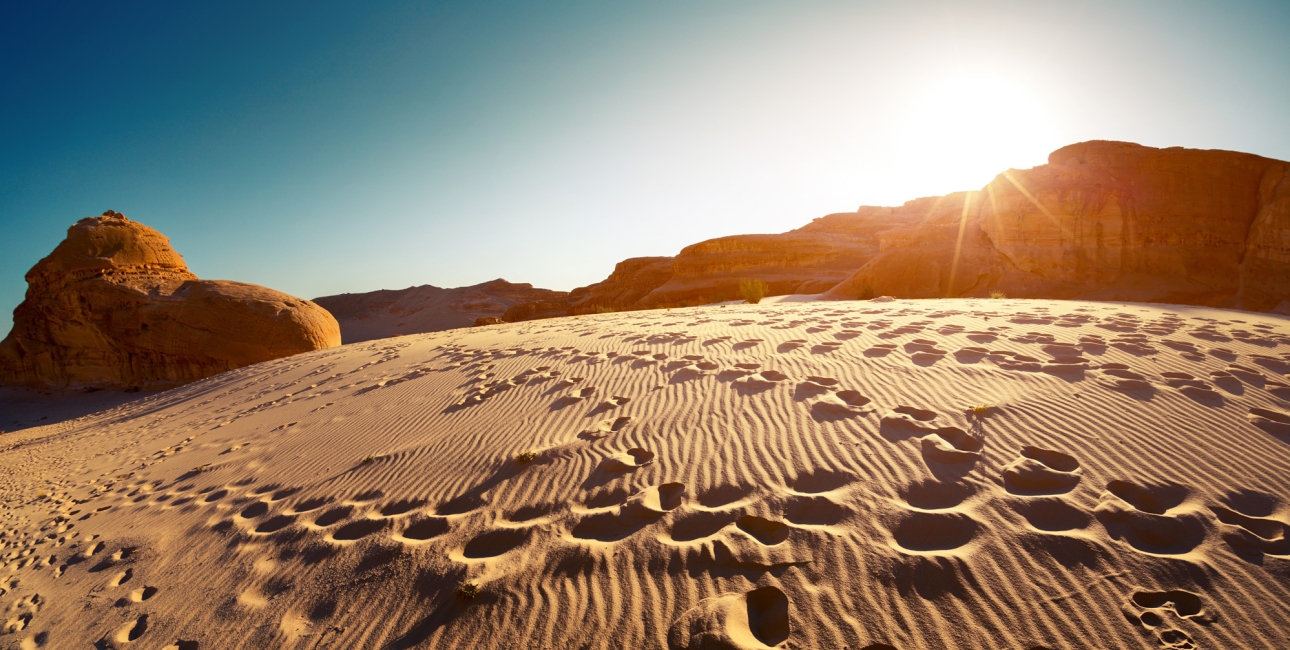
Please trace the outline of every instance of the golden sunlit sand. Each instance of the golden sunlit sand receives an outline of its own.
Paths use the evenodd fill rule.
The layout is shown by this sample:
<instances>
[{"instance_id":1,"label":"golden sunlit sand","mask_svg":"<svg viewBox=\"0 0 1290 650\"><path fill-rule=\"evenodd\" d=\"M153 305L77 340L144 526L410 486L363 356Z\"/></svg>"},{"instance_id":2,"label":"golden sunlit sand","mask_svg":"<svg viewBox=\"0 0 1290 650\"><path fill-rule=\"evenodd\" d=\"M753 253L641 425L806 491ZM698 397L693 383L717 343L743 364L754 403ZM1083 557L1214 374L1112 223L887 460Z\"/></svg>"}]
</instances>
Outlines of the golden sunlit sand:
<instances>
[{"instance_id":1,"label":"golden sunlit sand","mask_svg":"<svg viewBox=\"0 0 1290 650\"><path fill-rule=\"evenodd\" d=\"M184 648L1272 648L1290 645L1290 337L1287 317L1192 307L1029 300L926 300L882 302L789 302L596 315L447 331L348 345L250 366L79 419L3 436L3 528L7 645L14 647Z\"/></svg>"}]
</instances>

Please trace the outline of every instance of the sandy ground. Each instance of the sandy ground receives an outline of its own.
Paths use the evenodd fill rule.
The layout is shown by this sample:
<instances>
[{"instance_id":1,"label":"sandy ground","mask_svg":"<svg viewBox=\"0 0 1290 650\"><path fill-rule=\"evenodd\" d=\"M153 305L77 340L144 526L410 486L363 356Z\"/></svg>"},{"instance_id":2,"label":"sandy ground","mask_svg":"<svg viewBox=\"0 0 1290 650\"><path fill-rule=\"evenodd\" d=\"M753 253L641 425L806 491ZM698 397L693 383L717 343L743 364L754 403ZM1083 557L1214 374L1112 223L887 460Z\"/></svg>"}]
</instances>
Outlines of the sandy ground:
<instances>
[{"instance_id":1,"label":"sandy ground","mask_svg":"<svg viewBox=\"0 0 1290 650\"><path fill-rule=\"evenodd\" d=\"M81 418L0 437L3 646L27 648L726 648L1288 648L1290 635L1290 318L1201 308L1046 301L930 300L888 302L797 302L596 315L417 335L356 344L249 367Z\"/></svg>"},{"instance_id":2,"label":"sandy ground","mask_svg":"<svg viewBox=\"0 0 1290 650\"><path fill-rule=\"evenodd\" d=\"M48 391L25 388L0 386L0 434L38 426L54 425L119 406L152 395L154 391L95 390Z\"/></svg>"}]
</instances>

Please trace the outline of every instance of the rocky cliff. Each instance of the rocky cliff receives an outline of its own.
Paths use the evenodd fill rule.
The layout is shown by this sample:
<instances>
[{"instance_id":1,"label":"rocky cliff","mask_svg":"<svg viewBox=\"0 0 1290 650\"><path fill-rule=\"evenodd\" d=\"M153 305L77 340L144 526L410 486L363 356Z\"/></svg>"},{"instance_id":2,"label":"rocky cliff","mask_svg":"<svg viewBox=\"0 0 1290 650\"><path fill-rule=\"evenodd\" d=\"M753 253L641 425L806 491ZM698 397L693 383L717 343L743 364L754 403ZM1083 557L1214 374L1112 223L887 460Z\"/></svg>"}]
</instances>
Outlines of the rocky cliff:
<instances>
[{"instance_id":1,"label":"rocky cliff","mask_svg":"<svg viewBox=\"0 0 1290 650\"><path fill-rule=\"evenodd\" d=\"M867 207L855 212L831 214L817 219L804 227L782 234L736 235L709 240L685 247L676 257L632 258L618 264L613 273L602 282L573 290L569 297L571 314L591 313L606 309L623 310L698 304L737 299L741 279L760 279L768 285L770 295L823 292L838 284L879 252L878 233L912 223L918 215L900 209Z\"/></svg>"},{"instance_id":2,"label":"rocky cliff","mask_svg":"<svg viewBox=\"0 0 1290 650\"><path fill-rule=\"evenodd\" d=\"M69 228L67 238L27 273L28 292L14 314L14 328L0 345L0 384L38 387L167 387L186 383L238 367L340 344L337 321L317 305L264 287L236 282L198 280L162 233L111 211L103 216L84 219Z\"/></svg>"},{"instance_id":3,"label":"rocky cliff","mask_svg":"<svg viewBox=\"0 0 1290 650\"><path fill-rule=\"evenodd\" d=\"M513 283L498 279L469 287L445 288L425 285L399 290L380 290L366 293L344 294L315 298L314 302L328 310L339 322L342 337L345 343L350 343L401 335L473 326L477 319L490 317L518 320L564 315L568 311L567 292L536 288L526 283ZM525 305L518 310L507 312L515 305Z\"/></svg>"},{"instance_id":4,"label":"rocky cliff","mask_svg":"<svg viewBox=\"0 0 1290 650\"><path fill-rule=\"evenodd\" d=\"M1290 310L1290 163L1235 152L1146 147L1130 143L1094 141L1064 147L1052 153L1046 166L1004 172L980 191L941 196L912 224L880 233L878 253L825 295L831 298L852 298L869 291L903 297L982 296L998 291L1017 297L1147 301L1229 307L1255 311Z\"/></svg>"},{"instance_id":5,"label":"rocky cliff","mask_svg":"<svg viewBox=\"0 0 1290 650\"><path fill-rule=\"evenodd\" d=\"M736 298L739 279L761 279L769 285L769 295L824 292L827 298L987 296L997 291L1013 297L1072 298L1182 303L1290 313L1290 163L1235 152L1154 148L1123 142L1092 141L1057 149L1045 166L1004 172L982 190L916 199L898 207L861 207L857 212L828 215L790 233L723 237L688 246L675 257L632 258L620 263L606 280L570 292L568 314L699 304Z\"/></svg>"}]
</instances>

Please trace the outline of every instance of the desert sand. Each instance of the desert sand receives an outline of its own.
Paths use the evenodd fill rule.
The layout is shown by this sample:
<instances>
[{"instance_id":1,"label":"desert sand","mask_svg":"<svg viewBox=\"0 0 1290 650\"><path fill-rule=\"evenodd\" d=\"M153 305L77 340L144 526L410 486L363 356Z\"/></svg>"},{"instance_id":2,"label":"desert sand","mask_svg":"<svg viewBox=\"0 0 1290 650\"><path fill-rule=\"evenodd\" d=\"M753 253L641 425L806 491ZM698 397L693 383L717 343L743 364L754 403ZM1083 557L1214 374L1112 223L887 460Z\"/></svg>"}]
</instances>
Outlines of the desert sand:
<instances>
[{"instance_id":1,"label":"desert sand","mask_svg":"<svg viewBox=\"0 0 1290 650\"><path fill-rule=\"evenodd\" d=\"M689 648L1285 648L1290 639L1290 317L1198 307L1030 300L956 299L769 303L581 316L421 334L320 350L248 366L80 418L1 437L4 645L25 648Z\"/></svg>"}]
</instances>

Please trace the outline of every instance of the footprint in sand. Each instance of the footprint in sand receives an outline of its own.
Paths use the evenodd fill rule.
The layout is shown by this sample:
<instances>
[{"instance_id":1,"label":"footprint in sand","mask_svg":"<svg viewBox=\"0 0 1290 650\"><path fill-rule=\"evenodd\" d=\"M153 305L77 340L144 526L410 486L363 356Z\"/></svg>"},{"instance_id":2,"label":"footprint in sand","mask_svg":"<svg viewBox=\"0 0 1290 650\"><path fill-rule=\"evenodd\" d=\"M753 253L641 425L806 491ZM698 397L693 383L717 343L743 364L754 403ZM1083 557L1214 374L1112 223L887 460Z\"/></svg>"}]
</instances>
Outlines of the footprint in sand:
<instances>
[{"instance_id":1,"label":"footprint in sand","mask_svg":"<svg viewBox=\"0 0 1290 650\"><path fill-rule=\"evenodd\" d=\"M1290 413L1270 409L1254 407L1249 409L1248 419L1253 425L1270 434L1285 438L1290 438Z\"/></svg>"},{"instance_id":2,"label":"footprint in sand","mask_svg":"<svg viewBox=\"0 0 1290 650\"><path fill-rule=\"evenodd\" d=\"M1092 516L1061 499L1048 497L1039 497L1018 503L1014 507L1034 530L1044 533L1058 533L1087 528L1092 521Z\"/></svg>"},{"instance_id":3,"label":"footprint in sand","mask_svg":"<svg viewBox=\"0 0 1290 650\"><path fill-rule=\"evenodd\" d=\"M1204 540L1204 525L1198 513L1190 508L1180 508L1192 493L1190 489L1176 485L1140 485L1120 480L1109 482L1100 498L1100 502L1093 514L1103 525L1112 538L1122 540L1134 549L1145 553L1161 555L1174 555L1188 553Z\"/></svg>"},{"instance_id":4,"label":"footprint in sand","mask_svg":"<svg viewBox=\"0 0 1290 650\"><path fill-rule=\"evenodd\" d=\"M649 464L655 460L655 453L641 448L633 448L606 459L602 465L606 470L614 472L624 472L631 471Z\"/></svg>"},{"instance_id":5,"label":"footprint in sand","mask_svg":"<svg viewBox=\"0 0 1290 650\"><path fill-rule=\"evenodd\" d=\"M669 629L668 643L671 650L702 650L712 648L752 649L777 646L788 640L792 631L789 600L782 590L773 586L764 586L745 593L724 594L703 600L677 618Z\"/></svg>"},{"instance_id":6,"label":"footprint in sand","mask_svg":"<svg viewBox=\"0 0 1290 650\"><path fill-rule=\"evenodd\" d=\"M1245 392L1245 385L1233 374L1225 370L1217 370L1209 373L1210 379L1216 387L1230 394L1237 395L1243 395Z\"/></svg>"},{"instance_id":7,"label":"footprint in sand","mask_svg":"<svg viewBox=\"0 0 1290 650\"><path fill-rule=\"evenodd\" d=\"M138 603L146 601L152 598L160 590L156 587L150 586L146 586L133 590L129 595L129 600L132 602Z\"/></svg>"},{"instance_id":8,"label":"footprint in sand","mask_svg":"<svg viewBox=\"0 0 1290 650\"><path fill-rule=\"evenodd\" d=\"M580 433L578 437L591 440L597 440L606 437L612 433L618 432L628 425L633 420L632 416L621 416L613 420L605 420L592 429Z\"/></svg>"},{"instance_id":9,"label":"footprint in sand","mask_svg":"<svg viewBox=\"0 0 1290 650\"><path fill-rule=\"evenodd\" d=\"M268 504L261 501L257 501L248 506L241 511L238 516L244 519L248 519L257 518L267 513L269 508Z\"/></svg>"},{"instance_id":10,"label":"footprint in sand","mask_svg":"<svg viewBox=\"0 0 1290 650\"><path fill-rule=\"evenodd\" d=\"M765 546L773 546L783 543L788 537L791 530L787 524L753 515L746 515L736 520L735 525L746 534Z\"/></svg>"},{"instance_id":11,"label":"footprint in sand","mask_svg":"<svg viewBox=\"0 0 1290 650\"><path fill-rule=\"evenodd\" d=\"M426 515L411 518L406 528L394 535L394 539L406 544L422 544L449 531L449 524L447 518Z\"/></svg>"},{"instance_id":12,"label":"footprint in sand","mask_svg":"<svg viewBox=\"0 0 1290 650\"><path fill-rule=\"evenodd\" d=\"M146 632L148 628L148 615L145 614L119 628L113 637L113 641L124 644L135 641L142 637Z\"/></svg>"},{"instance_id":13,"label":"footprint in sand","mask_svg":"<svg viewBox=\"0 0 1290 650\"><path fill-rule=\"evenodd\" d=\"M466 559L486 559L501 556L520 547L528 541L531 535L529 530L524 528L504 528L491 530L476 537L466 544L461 551L461 556Z\"/></svg>"},{"instance_id":14,"label":"footprint in sand","mask_svg":"<svg viewBox=\"0 0 1290 650\"><path fill-rule=\"evenodd\" d=\"M748 394L760 392L770 389L776 386L781 382L787 379L787 376L782 373L772 370L768 370L742 378L734 380L732 384L736 390L743 394Z\"/></svg>"},{"instance_id":15,"label":"footprint in sand","mask_svg":"<svg viewBox=\"0 0 1290 650\"><path fill-rule=\"evenodd\" d=\"M333 525L350 517L354 510L353 506L340 506L329 510L323 513L312 522L312 525L317 528L325 528Z\"/></svg>"},{"instance_id":16,"label":"footprint in sand","mask_svg":"<svg viewBox=\"0 0 1290 650\"><path fill-rule=\"evenodd\" d=\"M253 531L254 534L267 535L286 529L294 524L296 520L294 516L290 515L278 515L261 522Z\"/></svg>"},{"instance_id":17,"label":"footprint in sand","mask_svg":"<svg viewBox=\"0 0 1290 650\"><path fill-rule=\"evenodd\" d=\"M1064 494L1073 490L1080 481L1082 472L1078 462L1074 457L1062 452L1030 446L1022 447L1021 456L1002 468L1002 480L1005 488L1009 493L1024 496L1032 496Z\"/></svg>"},{"instance_id":18,"label":"footprint in sand","mask_svg":"<svg viewBox=\"0 0 1290 650\"><path fill-rule=\"evenodd\" d=\"M598 405L597 410L610 410L623 405L631 401L631 398L622 396L614 396L602 402Z\"/></svg>"},{"instance_id":19,"label":"footprint in sand","mask_svg":"<svg viewBox=\"0 0 1290 650\"><path fill-rule=\"evenodd\" d=\"M793 524L801 526L828 526L837 524L850 515L853 511L825 496L793 496L785 503L784 512L785 519Z\"/></svg>"},{"instance_id":20,"label":"footprint in sand","mask_svg":"<svg viewBox=\"0 0 1290 650\"><path fill-rule=\"evenodd\" d=\"M942 510L952 508L959 505L977 493L977 489L970 484L954 482L944 482L932 480L926 480L909 485L900 492L900 496L909 506L921 510Z\"/></svg>"},{"instance_id":21,"label":"footprint in sand","mask_svg":"<svg viewBox=\"0 0 1290 650\"><path fill-rule=\"evenodd\" d=\"M1101 383L1111 389L1129 393L1152 393L1155 389L1145 376L1130 369L1128 365L1117 363L1107 363L1101 365L1099 369L1102 376Z\"/></svg>"},{"instance_id":22,"label":"footprint in sand","mask_svg":"<svg viewBox=\"0 0 1290 650\"><path fill-rule=\"evenodd\" d=\"M658 520L684 503L686 488L682 483L666 483L648 488L630 497L612 511L597 513L583 519L569 532L575 539L605 542L615 542L626 538Z\"/></svg>"},{"instance_id":23,"label":"footprint in sand","mask_svg":"<svg viewBox=\"0 0 1290 650\"><path fill-rule=\"evenodd\" d=\"M379 516L385 518L399 517L408 514L417 509L425 505L425 501L417 499L401 499L386 503L379 511Z\"/></svg>"},{"instance_id":24,"label":"footprint in sand","mask_svg":"<svg viewBox=\"0 0 1290 650\"><path fill-rule=\"evenodd\" d=\"M390 520L360 519L343 525L326 537L330 541L343 544L356 541L387 529L391 524Z\"/></svg>"},{"instance_id":25,"label":"footprint in sand","mask_svg":"<svg viewBox=\"0 0 1290 650\"><path fill-rule=\"evenodd\" d=\"M889 354L898 347L894 344L877 344L863 351L863 354L867 357L883 357Z\"/></svg>"},{"instance_id":26,"label":"footprint in sand","mask_svg":"<svg viewBox=\"0 0 1290 650\"><path fill-rule=\"evenodd\" d=\"M1181 393L1195 401L1213 406L1221 406L1224 400L1222 396L1207 383L1188 373L1178 372L1163 372L1161 375L1169 387L1176 389Z\"/></svg>"},{"instance_id":27,"label":"footprint in sand","mask_svg":"<svg viewBox=\"0 0 1290 650\"><path fill-rule=\"evenodd\" d=\"M133 576L133 570L128 568L126 570L117 574L109 583L110 586L115 587L120 586L130 580Z\"/></svg>"},{"instance_id":28,"label":"footprint in sand","mask_svg":"<svg viewBox=\"0 0 1290 650\"><path fill-rule=\"evenodd\" d=\"M936 347L935 342L927 339L915 339L904 345L905 351L910 354L910 358L916 365L925 366L931 365L943 359L948 353L947 351Z\"/></svg>"},{"instance_id":29,"label":"footprint in sand","mask_svg":"<svg viewBox=\"0 0 1290 650\"><path fill-rule=\"evenodd\" d=\"M1210 625L1216 618L1204 609L1202 598L1197 594L1188 591L1176 590L1154 591L1141 590L1132 594L1124 609L1125 616L1130 622L1155 631L1163 647L1189 650L1197 648L1191 638L1183 631L1168 627L1173 619L1204 625Z\"/></svg>"},{"instance_id":30,"label":"footprint in sand","mask_svg":"<svg viewBox=\"0 0 1290 650\"><path fill-rule=\"evenodd\" d=\"M924 436L920 439L921 450L926 461L947 464L967 464L974 463L980 459L980 453L983 447L983 443L960 428L951 426L938 428L932 434Z\"/></svg>"},{"instance_id":31,"label":"footprint in sand","mask_svg":"<svg viewBox=\"0 0 1290 650\"><path fill-rule=\"evenodd\" d=\"M864 408L872 401L857 391L845 390L830 394L826 393L811 403L811 414L814 419L821 422L839 420L869 414L873 410Z\"/></svg>"},{"instance_id":32,"label":"footprint in sand","mask_svg":"<svg viewBox=\"0 0 1290 650\"><path fill-rule=\"evenodd\" d=\"M1226 495L1222 500L1224 505L1210 507L1221 524L1221 537L1237 555L1259 563L1263 555L1290 556L1290 523L1285 522L1284 511L1278 498L1268 494L1251 491L1242 491Z\"/></svg>"},{"instance_id":33,"label":"footprint in sand","mask_svg":"<svg viewBox=\"0 0 1290 650\"><path fill-rule=\"evenodd\" d=\"M977 363L989 355L992 351L984 347L970 346L958 349L954 354L956 360L964 364L972 364Z\"/></svg>"},{"instance_id":34,"label":"footprint in sand","mask_svg":"<svg viewBox=\"0 0 1290 650\"><path fill-rule=\"evenodd\" d=\"M884 519L891 535L890 547L903 553L913 555L944 554L966 546L974 539L980 528L979 523L960 508L966 501L977 494L977 489L969 484L928 480L911 484L900 491L900 498L909 506Z\"/></svg>"},{"instance_id":35,"label":"footprint in sand","mask_svg":"<svg viewBox=\"0 0 1290 650\"><path fill-rule=\"evenodd\" d=\"M881 428L886 429L906 435L915 435L936 429L934 425L927 424L936 418L936 413L930 410L902 405L892 409L882 416L880 423Z\"/></svg>"},{"instance_id":36,"label":"footprint in sand","mask_svg":"<svg viewBox=\"0 0 1290 650\"><path fill-rule=\"evenodd\" d=\"M907 511L900 514L889 526L893 548L903 553L916 555L949 553L968 545L978 533L980 525L976 520L964 513L951 510L940 512Z\"/></svg>"},{"instance_id":37,"label":"footprint in sand","mask_svg":"<svg viewBox=\"0 0 1290 650\"><path fill-rule=\"evenodd\" d=\"M822 494L840 489L856 481L856 477L849 473L827 470L819 470L812 472L804 473L788 481L786 487L792 491L801 494Z\"/></svg>"},{"instance_id":38,"label":"footprint in sand","mask_svg":"<svg viewBox=\"0 0 1290 650\"><path fill-rule=\"evenodd\" d=\"M288 508L287 511L290 514L301 514L316 510L332 502L331 498L316 497L308 499Z\"/></svg>"},{"instance_id":39,"label":"footprint in sand","mask_svg":"<svg viewBox=\"0 0 1290 650\"><path fill-rule=\"evenodd\" d=\"M800 400L826 393L832 391L831 387L837 383L836 380L829 380L833 383L827 384L814 381L815 378L809 378L798 383L795 390L795 398Z\"/></svg>"}]
</instances>

